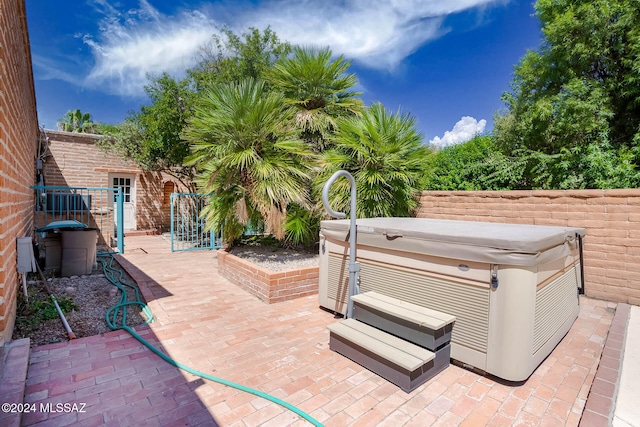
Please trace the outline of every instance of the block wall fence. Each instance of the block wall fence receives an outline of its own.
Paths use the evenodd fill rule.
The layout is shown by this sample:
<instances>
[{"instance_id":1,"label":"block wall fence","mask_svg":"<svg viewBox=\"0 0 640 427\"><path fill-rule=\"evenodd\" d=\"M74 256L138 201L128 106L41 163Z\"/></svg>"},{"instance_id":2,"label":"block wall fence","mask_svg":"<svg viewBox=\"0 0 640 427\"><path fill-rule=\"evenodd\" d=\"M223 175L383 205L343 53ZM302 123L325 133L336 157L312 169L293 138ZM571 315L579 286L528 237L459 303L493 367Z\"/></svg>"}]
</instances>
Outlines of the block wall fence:
<instances>
[{"instance_id":1,"label":"block wall fence","mask_svg":"<svg viewBox=\"0 0 640 427\"><path fill-rule=\"evenodd\" d=\"M0 0L0 346L11 339L16 312L16 294L19 287L19 276L17 272L17 237L33 236L34 194L30 187L35 182L35 162L38 139L38 124L25 7L24 0Z\"/></svg>"},{"instance_id":2,"label":"block wall fence","mask_svg":"<svg viewBox=\"0 0 640 427\"><path fill-rule=\"evenodd\" d=\"M586 296L612 301L640 305L640 189L614 189L610 190L496 191L426 191L421 194L417 216L423 218L544 225L584 227L588 230L584 242L584 265Z\"/></svg>"}]
</instances>

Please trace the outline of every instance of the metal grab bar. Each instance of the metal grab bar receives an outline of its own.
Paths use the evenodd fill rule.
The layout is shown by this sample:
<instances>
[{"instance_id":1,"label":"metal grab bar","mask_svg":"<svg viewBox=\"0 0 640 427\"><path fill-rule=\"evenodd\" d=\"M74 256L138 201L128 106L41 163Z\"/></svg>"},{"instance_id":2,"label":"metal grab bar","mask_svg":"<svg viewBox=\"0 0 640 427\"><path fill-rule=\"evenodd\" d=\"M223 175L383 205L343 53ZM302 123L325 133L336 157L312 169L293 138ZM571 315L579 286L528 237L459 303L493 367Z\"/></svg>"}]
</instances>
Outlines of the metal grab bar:
<instances>
[{"instance_id":1,"label":"metal grab bar","mask_svg":"<svg viewBox=\"0 0 640 427\"><path fill-rule=\"evenodd\" d=\"M349 256L349 276L347 310L345 318L353 318L353 305L352 296L359 294L359 286L360 264L356 260L357 227L356 226L356 197L357 193L355 180L351 174L343 169L334 173L324 185L322 193L322 201L325 208L330 215L337 218L345 218L346 214L341 212L337 212L332 209L328 200L329 190L331 186L338 178L343 176L349 180L351 192L350 201L350 222L349 241L350 245Z\"/></svg>"}]
</instances>

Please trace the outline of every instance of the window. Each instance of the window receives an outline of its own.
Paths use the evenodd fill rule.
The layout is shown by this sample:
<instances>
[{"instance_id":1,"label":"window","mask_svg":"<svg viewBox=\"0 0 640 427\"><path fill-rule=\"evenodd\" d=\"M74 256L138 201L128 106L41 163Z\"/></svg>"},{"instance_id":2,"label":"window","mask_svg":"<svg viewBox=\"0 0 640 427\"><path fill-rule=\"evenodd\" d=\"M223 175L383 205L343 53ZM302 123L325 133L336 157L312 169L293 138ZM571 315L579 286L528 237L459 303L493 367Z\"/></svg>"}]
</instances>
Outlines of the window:
<instances>
[{"instance_id":1,"label":"window","mask_svg":"<svg viewBox=\"0 0 640 427\"><path fill-rule=\"evenodd\" d=\"M121 189L123 194L124 202L127 203L131 202L131 179L122 177L113 177L113 187ZM114 203L116 200L116 195L114 192Z\"/></svg>"}]
</instances>

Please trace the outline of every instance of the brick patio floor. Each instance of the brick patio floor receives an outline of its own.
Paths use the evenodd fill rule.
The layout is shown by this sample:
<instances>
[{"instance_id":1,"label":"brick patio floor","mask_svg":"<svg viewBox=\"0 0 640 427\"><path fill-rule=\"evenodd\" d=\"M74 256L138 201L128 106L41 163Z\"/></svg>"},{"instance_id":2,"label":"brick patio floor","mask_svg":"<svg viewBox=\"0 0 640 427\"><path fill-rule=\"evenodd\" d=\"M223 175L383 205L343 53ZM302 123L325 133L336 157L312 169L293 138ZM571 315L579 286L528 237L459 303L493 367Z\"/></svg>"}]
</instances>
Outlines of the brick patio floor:
<instances>
[{"instance_id":1,"label":"brick patio floor","mask_svg":"<svg viewBox=\"0 0 640 427\"><path fill-rule=\"evenodd\" d=\"M157 321L135 329L171 357L192 368L266 392L297 406L328 426L477 426L488 425L575 426L579 423L614 313L615 304L582 297L579 317L566 337L525 383L509 384L452 365L433 379L409 394L329 349L327 325L335 321L333 315L319 308L317 296L268 305L235 286L217 274L215 252L170 253L168 242L160 236L128 237L123 263L138 282ZM163 361L123 330L32 349L24 401L35 405L63 403L86 404L82 412L37 412L24 414L21 425L142 426L215 425L224 426L301 426L310 424L293 413L264 399L183 372Z\"/></svg>"}]
</instances>

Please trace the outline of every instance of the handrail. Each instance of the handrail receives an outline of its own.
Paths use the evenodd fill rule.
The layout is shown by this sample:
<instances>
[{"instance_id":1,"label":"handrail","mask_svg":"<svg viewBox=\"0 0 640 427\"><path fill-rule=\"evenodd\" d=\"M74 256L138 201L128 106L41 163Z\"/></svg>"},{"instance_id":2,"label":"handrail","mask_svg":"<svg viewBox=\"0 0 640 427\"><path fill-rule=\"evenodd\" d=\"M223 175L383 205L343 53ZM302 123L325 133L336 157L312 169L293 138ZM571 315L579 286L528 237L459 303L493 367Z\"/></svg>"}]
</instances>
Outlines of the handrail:
<instances>
[{"instance_id":1,"label":"handrail","mask_svg":"<svg viewBox=\"0 0 640 427\"><path fill-rule=\"evenodd\" d=\"M36 197L35 215L34 222L36 228L42 228L52 221L73 219L82 223L89 227L94 227L100 230L100 246L103 242L108 247L114 244L113 239L117 236L117 251L122 254L124 250L124 215L122 209L123 202L122 191L121 187L94 187L33 185L29 188L34 190Z\"/></svg>"},{"instance_id":2,"label":"handrail","mask_svg":"<svg viewBox=\"0 0 640 427\"><path fill-rule=\"evenodd\" d=\"M350 183L351 194L350 199L350 223L349 240L350 244L349 257L349 283L347 307L345 318L353 318L353 305L352 296L359 293L359 280L360 264L356 260L356 251L357 235L356 218L357 214L356 205L356 199L357 193L355 179L350 173L344 170L339 170L333 174L325 184L322 193L322 198L323 204L329 215L338 218L345 218L346 214L341 212L337 212L331 208L328 198L330 186L340 177L344 177L348 179Z\"/></svg>"},{"instance_id":3,"label":"handrail","mask_svg":"<svg viewBox=\"0 0 640 427\"><path fill-rule=\"evenodd\" d=\"M31 189L42 190L102 190L115 191L120 187L81 187L59 186L52 186L34 185L29 187Z\"/></svg>"}]
</instances>

